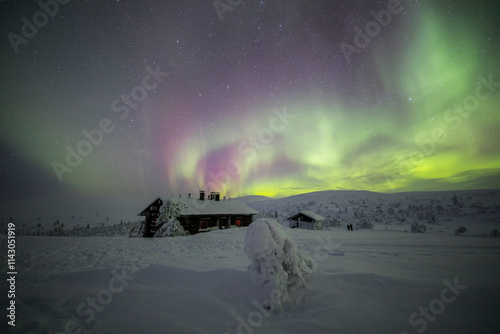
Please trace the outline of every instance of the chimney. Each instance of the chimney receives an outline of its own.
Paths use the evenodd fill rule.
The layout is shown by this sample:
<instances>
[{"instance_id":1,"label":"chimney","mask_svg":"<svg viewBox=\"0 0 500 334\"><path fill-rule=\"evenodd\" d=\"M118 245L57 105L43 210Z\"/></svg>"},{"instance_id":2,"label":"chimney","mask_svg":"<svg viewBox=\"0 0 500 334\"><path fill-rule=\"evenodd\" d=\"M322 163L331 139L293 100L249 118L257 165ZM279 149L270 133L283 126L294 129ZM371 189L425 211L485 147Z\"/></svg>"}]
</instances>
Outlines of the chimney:
<instances>
[{"instance_id":1,"label":"chimney","mask_svg":"<svg viewBox=\"0 0 500 334\"><path fill-rule=\"evenodd\" d=\"M210 199L215 201L219 201L220 199L220 193L218 192L211 192L210 195Z\"/></svg>"},{"instance_id":2,"label":"chimney","mask_svg":"<svg viewBox=\"0 0 500 334\"><path fill-rule=\"evenodd\" d=\"M205 199L205 191L201 190L200 191L200 198L198 199L203 200Z\"/></svg>"}]
</instances>

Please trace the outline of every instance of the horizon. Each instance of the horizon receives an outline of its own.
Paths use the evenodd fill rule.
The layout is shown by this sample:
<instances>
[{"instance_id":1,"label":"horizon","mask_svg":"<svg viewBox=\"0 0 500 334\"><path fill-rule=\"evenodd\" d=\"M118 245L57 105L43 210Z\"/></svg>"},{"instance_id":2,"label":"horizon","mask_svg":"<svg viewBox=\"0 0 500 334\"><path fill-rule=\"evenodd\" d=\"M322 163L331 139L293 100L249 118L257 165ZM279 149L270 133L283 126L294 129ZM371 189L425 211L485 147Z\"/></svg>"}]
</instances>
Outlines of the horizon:
<instances>
[{"instance_id":1,"label":"horizon","mask_svg":"<svg viewBox=\"0 0 500 334\"><path fill-rule=\"evenodd\" d=\"M234 197L225 196L227 200L231 199L236 200L247 197L259 197L266 198L270 200L278 200L297 196L331 192L363 192L384 195L392 195L418 193L453 193L476 192L500 191L500 188L484 188L482 189L462 189L440 190L422 190L412 191L390 192L380 192L367 190L353 189L336 189L322 190L298 193L291 194L287 196L276 197L272 197L259 194L245 195ZM127 200L136 201L143 200L146 202L159 198L164 200L172 198L176 199L180 198L184 199L188 198L189 193L184 193L178 194L171 193L169 194L162 194L151 196L132 197L114 196L106 196L102 197L88 196L81 194L69 197L64 197L68 200L78 200L85 199L99 201L106 199L113 200ZM42 199L53 200L62 198L56 196L52 197L41 197L18 199L14 199L0 200L0 203L11 202L33 201ZM191 199L196 200L198 199L199 192L195 194L191 193ZM224 195L221 193L220 201L224 200ZM207 197L204 199L208 201ZM205 194L207 196L206 191Z\"/></svg>"}]
</instances>

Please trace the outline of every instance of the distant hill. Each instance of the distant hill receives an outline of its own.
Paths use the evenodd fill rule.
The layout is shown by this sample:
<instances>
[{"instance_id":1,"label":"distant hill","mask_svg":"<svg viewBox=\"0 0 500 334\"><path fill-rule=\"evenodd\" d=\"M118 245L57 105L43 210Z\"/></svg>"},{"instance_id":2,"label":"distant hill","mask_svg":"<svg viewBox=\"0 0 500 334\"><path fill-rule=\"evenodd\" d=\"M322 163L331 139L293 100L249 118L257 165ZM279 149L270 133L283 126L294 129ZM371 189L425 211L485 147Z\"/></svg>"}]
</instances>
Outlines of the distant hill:
<instances>
[{"instance_id":1,"label":"distant hill","mask_svg":"<svg viewBox=\"0 0 500 334\"><path fill-rule=\"evenodd\" d=\"M264 196L256 195L251 195L247 196L244 196L236 198L235 199L240 201L246 204L256 202L271 200L273 200L272 198Z\"/></svg>"},{"instance_id":2,"label":"distant hill","mask_svg":"<svg viewBox=\"0 0 500 334\"><path fill-rule=\"evenodd\" d=\"M500 214L500 190L439 191L430 192L380 193L365 191L334 190L308 193L277 199L249 202L248 205L259 212L259 217L266 217L275 218L283 222L290 216L304 210L311 211L324 217L330 223L338 222L343 223L348 222L356 224L373 223L388 225L414 222L435 223L446 221L455 217L481 215L486 219L490 219L490 216ZM453 200L455 194L457 195L458 205L453 205Z\"/></svg>"}]
</instances>

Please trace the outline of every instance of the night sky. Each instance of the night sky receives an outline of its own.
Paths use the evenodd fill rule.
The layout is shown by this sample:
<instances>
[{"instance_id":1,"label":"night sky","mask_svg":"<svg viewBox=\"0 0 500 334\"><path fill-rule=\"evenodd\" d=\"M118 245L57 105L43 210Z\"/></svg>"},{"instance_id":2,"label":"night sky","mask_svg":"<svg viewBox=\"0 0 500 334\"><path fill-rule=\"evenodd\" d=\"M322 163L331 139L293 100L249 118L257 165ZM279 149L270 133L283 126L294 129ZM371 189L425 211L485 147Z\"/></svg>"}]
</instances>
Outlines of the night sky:
<instances>
[{"instance_id":1,"label":"night sky","mask_svg":"<svg viewBox=\"0 0 500 334\"><path fill-rule=\"evenodd\" d=\"M66 196L108 197L150 197L194 193L202 189L233 197L244 195L284 196L312 191L335 189L382 191L406 191L500 188L500 16L496 1L328 1L324 0L250 1L137 1L61 1L57 9L52 1L46 0L48 15L36 1L1 1L0 161L1 200L29 197Z\"/></svg>"}]
</instances>

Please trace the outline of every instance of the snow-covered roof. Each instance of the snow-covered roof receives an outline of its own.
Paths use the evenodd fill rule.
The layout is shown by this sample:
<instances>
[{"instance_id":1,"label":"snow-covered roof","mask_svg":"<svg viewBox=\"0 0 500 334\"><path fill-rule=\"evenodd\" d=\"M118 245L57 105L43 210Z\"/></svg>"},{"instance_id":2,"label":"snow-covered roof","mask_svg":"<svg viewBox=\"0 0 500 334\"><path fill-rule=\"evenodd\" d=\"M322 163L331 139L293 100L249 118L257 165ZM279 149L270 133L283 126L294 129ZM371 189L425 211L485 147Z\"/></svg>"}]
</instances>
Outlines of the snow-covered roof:
<instances>
[{"instance_id":1,"label":"snow-covered roof","mask_svg":"<svg viewBox=\"0 0 500 334\"><path fill-rule=\"evenodd\" d=\"M143 210L137 215L139 216L143 216L146 211L152 206L157 203L158 199L159 200L163 202L160 198L159 196L158 198L157 198Z\"/></svg>"},{"instance_id":2,"label":"snow-covered roof","mask_svg":"<svg viewBox=\"0 0 500 334\"><path fill-rule=\"evenodd\" d=\"M217 215L234 214L249 215L258 214L258 212L251 208L243 202L236 200L222 200L218 201L212 200L186 199L175 199L183 204L186 208L181 211L181 215L210 215L219 214Z\"/></svg>"},{"instance_id":3,"label":"snow-covered roof","mask_svg":"<svg viewBox=\"0 0 500 334\"><path fill-rule=\"evenodd\" d=\"M305 215L306 216L312 219L312 220L319 221L325 220L325 218L311 211L299 211L299 213L293 215L288 218L287 219L287 220L291 220L292 219L299 214Z\"/></svg>"}]
</instances>

